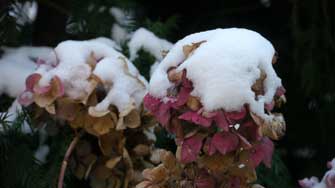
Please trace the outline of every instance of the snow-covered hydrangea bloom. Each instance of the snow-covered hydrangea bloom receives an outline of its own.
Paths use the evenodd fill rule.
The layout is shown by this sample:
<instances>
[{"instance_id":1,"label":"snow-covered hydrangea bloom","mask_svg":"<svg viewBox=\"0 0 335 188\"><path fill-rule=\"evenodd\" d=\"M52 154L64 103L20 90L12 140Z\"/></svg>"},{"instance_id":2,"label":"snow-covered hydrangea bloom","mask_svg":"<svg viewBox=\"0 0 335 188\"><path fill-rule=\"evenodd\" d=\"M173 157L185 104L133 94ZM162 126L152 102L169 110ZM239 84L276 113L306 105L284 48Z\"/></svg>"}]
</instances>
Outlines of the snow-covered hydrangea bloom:
<instances>
[{"instance_id":1,"label":"snow-covered hydrangea bloom","mask_svg":"<svg viewBox=\"0 0 335 188\"><path fill-rule=\"evenodd\" d=\"M254 169L262 162L270 168L274 143L268 138L279 139L285 133L285 121L280 113L270 113L274 107L279 107L285 100L285 89L281 86L281 81L274 71L272 64L276 62L275 50L270 42L256 32L245 29L232 28L230 29L219 29L192 34L177 42L157 67L152 76L149 86L149 92L144 99L145 106L168 131L176 135L177 153L177 158L181 163L189 164L195 161L200 169L210 170L210 176L215 176L215 182L221 185L223 181L227 183L227 177L231 183L243 186L247 182L252 181ZM219 160L224 163L232 156L240 156L239 160L235 161L227 168L219 170L209 164L211 160ZM236 168L246 169L239 178L228 171ZM203 164L202 158L210 159ZM227 173L228 177L218 175ZM225 156L218 159L217 156Z\"/></svg>"}]
</instances>

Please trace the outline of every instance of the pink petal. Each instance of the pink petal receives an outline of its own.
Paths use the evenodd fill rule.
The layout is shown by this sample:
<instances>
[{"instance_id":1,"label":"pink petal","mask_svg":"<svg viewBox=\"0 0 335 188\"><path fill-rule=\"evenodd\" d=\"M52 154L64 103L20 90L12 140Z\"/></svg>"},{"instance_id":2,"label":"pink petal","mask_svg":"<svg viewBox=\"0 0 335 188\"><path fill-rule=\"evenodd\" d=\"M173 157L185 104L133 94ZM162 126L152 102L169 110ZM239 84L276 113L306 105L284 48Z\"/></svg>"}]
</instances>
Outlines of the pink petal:
<instances>
[{"instance_id":1,"label":"pink petal","mask_svg":"<svg viewBox=\"0 0 335 188\"><path fill-rule=\"evenodd\" d=\"M211 126L212 120L201 115L196 112L191 111L187 111L189 112L186 112L179 116L178 118L184 120L189 121L202 126L207 128Z\"/></svg>"},{"instance_id":2,"label":"pink petal","mask_svg":"<svg viewBox=\"0 0 335 188\"><path fill-rule=\"evenodd\" d=\"M34 89L33 87L33 92L37 94L44 94L50 91L51 87L50 85L46 86L41 86L43 87L35 85Z\"/></svg>"},{"instance_id":3,"label":"pink petal","mask_svg":"<svg viewBox=\"0 0 335 188\"><path fill-rule=\"evenodd\" d=\"M249 140L254 141L259 141L262 137L262 135L260 135L259 128L259 127L253 120L249 120L247 121L242 123L238 131L241 135L245 137Z\"/></svg>"},{"instance_id":4,"label":"pink petal","mask_svg":"<svg viewBox=\"0 0 335 188\"><path fill-rule=\"evenodd\" d=\"M235 124L241 121L242 120L243 120L247 113L247 111L245 107L244 107L240 110L242 111L226 112L225 111L225 116L229 123L231 124Z\"/></svg>"},{"instance_id":5,"label":"pink petal","mask_svg":"<svg viewBox=\"0 0 335 188\"><path fill-rule=\"evenodd\" d=\"M179 109L178 108L186 103L190 95L190 93L192 90L191 88L183 87L182 86L179 92L177 97L176 102L175 102L172 104L175 109Z\"/></svg>"},{"instance_id":6,"label":"pink petal","mask_svg":"<svg viewBox=\"0 0 335 188\"><path fill-rule=\"evenodd\" d=\"M237 136L236 135L229 132L220 132L222 133L217 133L213 136L211 144L223 155L231 151L232 151L236 150L239 144L239 140Z\"/></svg>"},{"instance_id":7,"label":"pink petal","mask_svg":"<svg viewBox=\"0 0 335 188\"><path fill-rule=\"evenodd\" d=\"M272 159L272 155L274 150L274 146L272 141L269 138L265 137L264 137L259 144L255 146L252 150L250 154L250 159L253 167L255 168L262 162L269 168L271 167Z\"/></svg>"},{"instance_id":8,"label":"pink petal","mask_svg":"<svg viewBox=\"0 0 335 188\"><path fill-rule=\"evenodd\" d=\"M164 103L159 99L154 97L149 94L147 94L144 98L144 100L143 100L145 108L147 108L157 119L163 126L167 125L170 119L170 103Z\"/></svg>"},{"instance_id":9,"label":"pink petal","mask_svg":"<svg viewBox=\"0 0 335 188\"><path fill-rule=\"evenodd\" d=\"M286 93L286 89L282 86L281 86L277 88L275 96L276 95L277 96L281 96L285 94Z\"/></svg>"},{"instance_id":10,"label":"pink petal","mask_svg":"<svg viewBox=\"0 0 335 188\"><path fill-rule=\"evenodd\" d=\"M192 88L193 86L191 85L193 85L191 81L190 80L186 78L186 70L183 71L182 82L182 86L188 88Z\"/></svg>"},{"instance_id":11,"label":"pink petal","mask_svg":"<svg viewBox=\"0 0 335 188\"><path fill-rule=\"evenodd\" d=\"M305 178L301 180L298 181L299 185L303 188L310 188L319 183L319 180L315 177L311 177L313 178Z\"/></svg>"},{"instance_id":12,"label":"pink petal","mask_svg":"<svg viewBox=\"0 0 335 188\"><path fill-rule=\"evenodd\" d=\"M325 177L325 180L326 184L328 187L329 188L334 188L335 186L335 171L333 170L332 170L328 172L327 173Z\"/></svg>"},{"instance_id":13,"label":"pink petal","mask_svg":"<svg viewBox=\"0 0 335 188\"><path fill-rule=\"evenodd\" d=\"M18 98L19 105L20 104L24 106L28 106L34 102L33 95L33 93L29 91L24 91L23 94L22 92Z\"/></svg>"},{"instance_id":14,"label":"pink petal","mask_svg":"<svg viewBox=\"0 0 335 188\"><path fill-rule=\"evenodd\" d=\"M237 177L233 177L229 180L228 185L227 187L232 188L240 188L240 186L241 180Z\"/></svg>"},{"instance_id":15,"label":"pink petal","mask_svg":"<svg viewBox=\"0 0 335 188\"><path fill-rule=\"evenodd\" d=\"M181 152L181 162L184 163L188 163L196 160L198 155L200 151L202 146L202 142L203 138L202 137L198 135L195 135L186 139L185 139L182 145Z\"/></svg>"},{"instance_id":16,"label":"pink petal","mask_svg":"<svg viewBox=\"0 0 335 188\"><path fill-rule=\"evenodd\" d=\"M38 82L41 78L41 75L37 73L36 73L29 75L26 79L26 90L32 92L33 92L34 88L34 87Z\"/></svg>"},{"instance_id":17,"label":"pink petal","mask_svg":"<svg viewBox=\"0 0 335 188\"><path fill-rule=\"evenodd\" d=\"M215 188L215 182L214 178L209 175L210 174L205 173L201 173L200 176L198 176L195 180L195 187L198 188Z\"/></svg>"},{"instance_id":18,"label":"pink petal","mask_svg":"<svg viewBox=\"0 0 335 188\"><path fill-rule=\"evenodd\" d=\"M229 124L226 118L224 113L222 111L218 111L215 116L214 119L214 120L219 128L223 129L224 131L228 131L229 129Z\"/></svg>"},{"instance_id":19,"label":"pink petal","mask_svg":"<svg viewBox=\"0 0 335 188\"><path fill-rule=\"evenodd\" d=\"M207 138L205 143L204 148L206 148L206 149L208 153L208 155L212 156L212 155L216 153L217 149L215 147L212 143L212 138Z\"/></svg>"}]
</instances>

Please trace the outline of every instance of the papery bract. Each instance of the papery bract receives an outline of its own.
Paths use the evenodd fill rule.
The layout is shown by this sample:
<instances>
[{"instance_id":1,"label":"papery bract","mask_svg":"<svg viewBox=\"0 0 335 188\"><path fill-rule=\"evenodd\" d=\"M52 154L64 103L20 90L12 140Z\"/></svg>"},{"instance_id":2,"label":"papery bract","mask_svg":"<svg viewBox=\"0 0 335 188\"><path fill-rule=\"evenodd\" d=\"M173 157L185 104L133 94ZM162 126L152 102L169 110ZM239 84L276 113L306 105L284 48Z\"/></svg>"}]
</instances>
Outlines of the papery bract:
<instances>
[{"instance_id":1,"label":"papery bract","mask_svg":"<svg viewBox=\"0 0 335 188\"><path fill-rule=\"evenodd\" d=\"M192 122L198 125L200 125L204 127L210 127L212 122L212 119L207 118L196 112L191 111L187 111L189 112L186 112L179 116L178 118L184 120Z\"/></svg>"},{"instance_id":2,"label":"papery bract","mask_svg":"<svg viewBox=\"0 0 335 188\"><path fill-rule=\"evenodd\" d=\"M25 81L26 86L26 90L32 92L34 91L34 87L38 82L41 78L41 75L37 73L36 73L29 75L26 79L26 83Z\"/></svg>"},{"instance_id":3,"label":"papery bract","mask_svg":"<svg viewBox=\"0 0 335 188\"><path fill-rule=\"evenodd\" d=\"M235 134L228 132L223 132L219 133L215 133L211 141L211 145L212 145L223 155L225 155L227 153L235 150L239 144L239 140L237 136Z\"/></svg>"},{"instance_id":4,"label":"papery bract","mask_svg":"<svg viewBox=\"0 0 335 188\"><path fill-rule=\"evenodd\" d=\"M208 173L203 172L195 179L195 183L194 183L196 188L215 188L215 182L214 178L209 175Z\"/></svg>"},{"instance_id":5,"label":"papery bract","mask_svg":"<svg viewBox=\"0 0 335 188\"><path fill-rule=\"evenodd\" d=\"M194 136L188 138L183 141L181 148L181 162L184 163L188 163L196 160L198 155L200 151L202 146L202 142L203 138L202 137L198 135L194 135Z\"/></svg>"},{"instance_id":6,"label":"papery bract","mask_svg":"<svg viewBox=\"0 0 335 188\"><path fill-rule=\"evenodd\" d=\"M271 167L272 159L272 155L274 150L274 146L272 141L269 138L265 137L264 137L258 145L256 145L252 150L251 148L250 159L252 164L251 165L255 168L262 162L268 167L270 168Z\"/></svg>"}]
</instances>

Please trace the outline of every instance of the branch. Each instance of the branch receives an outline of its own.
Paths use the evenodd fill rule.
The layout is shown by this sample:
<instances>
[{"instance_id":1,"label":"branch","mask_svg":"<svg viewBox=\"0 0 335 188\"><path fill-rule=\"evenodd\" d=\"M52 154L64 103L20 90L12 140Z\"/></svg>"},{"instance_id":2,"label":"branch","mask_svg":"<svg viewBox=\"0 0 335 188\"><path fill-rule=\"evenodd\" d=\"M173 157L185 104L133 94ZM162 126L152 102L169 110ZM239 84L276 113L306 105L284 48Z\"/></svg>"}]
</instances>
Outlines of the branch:
<instances>
[{"instance_id":1,"label":"branch","mask_svg":"<svg viewBox=\"0 0 335 188\"><path fill-rule=\"evenodd\" d=\"M70 144L65 154L62 164L61 169L59 174L58 183L58 188L63 188L64 178L68 162L69 159L72 153L72 152L77 144L79 140L82 136L84 134L83 130L76 135Z\"/></svg>"}]
</instances>

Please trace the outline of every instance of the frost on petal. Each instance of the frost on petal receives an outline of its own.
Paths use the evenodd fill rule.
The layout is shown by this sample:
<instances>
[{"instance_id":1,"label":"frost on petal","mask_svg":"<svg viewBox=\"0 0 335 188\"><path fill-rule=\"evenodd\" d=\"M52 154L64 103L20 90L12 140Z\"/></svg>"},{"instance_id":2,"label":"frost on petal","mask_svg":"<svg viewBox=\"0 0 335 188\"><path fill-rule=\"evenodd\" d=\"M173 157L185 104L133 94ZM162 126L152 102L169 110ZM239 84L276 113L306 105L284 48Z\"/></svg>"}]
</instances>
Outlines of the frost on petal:
<instances>
[{"instance_id":1,"label":"frost on petal","mask_svg":"<svg viewBox=\"0 0 335 188\"><path fill-rule=\"evenodd\" d=\"M219 128L223 129L224 131L228 131L229 129L229 124L226 118L224 113L222 111L218 111L220 112L217 112L214 118L214 120Z\"/></svg>"},{"instance_id":2,"label":"frost on petal","mask_svg":"<svg viewBox=\"0 0 335 188\"><path fill-rule=\"evenodd\" d=\"M227 153L235 150L239 144L239 140L237 136L235 134L228 132L222 132L220 133L216 133L213 137L211 143L220 153L224 155Z\"/></svg>"},{"instance_id":3,"label":"frost on petal","mask_svg":"<svg viewBox=\"0 0 335 188\"><path fill-rule=\"evenodd\" d=\"M272 155L274 150L274 146L272 141L269 138L265 137L264 137L259 144L254 147L251 151L250 155L251 165L255 168L262 162L269 168L271 167L272 159Z\"/></svg>"},{"instance_id":4,"label":"frost on petal","mask_svg":"<svg viewBox=\"0 0 335 188\"><path fill-rule=\"evenodd\" d=\"M41 75L37 73L33 73L35 74L32 74L26 78L26 90L29 91L33 92L34 88L34 87L41 78Z\"/></svg>"},{"instance_id":5,"label":"frost on petal","mask_svg":"<svg viewBox=\"0 0 335 188\"><path fill-rule=\"evenodd\" d=\"M29 91L24 91L18 98L19 105L20 104L24 106L28 106L34 102L33 95L33 93Z\"/></svg>"},{"instance_id":6,"label":"frost on petal","mask_svg":"<svg viewBox=\"0 0 335 188\"><path fill-rule=\"evenodd\" d=\"M189 121L202 126L205 127L210 127L212 122L212 119L207 118L196 112L191 111L187 111L189 112L186 112L179 116L178 118L184 120Z\"/></svg>"},{"instance_id":7,"label":"frost on petal","mask_svg":"<svg viewBox=\"0 0 335 188\"><path fill-rule=\"evenodd\" d=\"M203 138L202 137L198 135L194 135L194 136L184 140L181 147L181 162L184 163L188 163L196 160L198 155L200 151L202 146L202 142Z\"/></svg>"},{"instance_id":8,"label":"frost on petal","mask_svg":"<svg viewBox=\"0 0 335 188\"><path fill-rule=\"evenodd\" d=\"M303 188L310 188L319 183L319 182L318 178L314 177L310 177L312 178L305 178L301 180L298 181L299 185Z\"/></svg>"}]
</instances>

